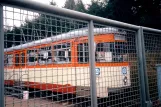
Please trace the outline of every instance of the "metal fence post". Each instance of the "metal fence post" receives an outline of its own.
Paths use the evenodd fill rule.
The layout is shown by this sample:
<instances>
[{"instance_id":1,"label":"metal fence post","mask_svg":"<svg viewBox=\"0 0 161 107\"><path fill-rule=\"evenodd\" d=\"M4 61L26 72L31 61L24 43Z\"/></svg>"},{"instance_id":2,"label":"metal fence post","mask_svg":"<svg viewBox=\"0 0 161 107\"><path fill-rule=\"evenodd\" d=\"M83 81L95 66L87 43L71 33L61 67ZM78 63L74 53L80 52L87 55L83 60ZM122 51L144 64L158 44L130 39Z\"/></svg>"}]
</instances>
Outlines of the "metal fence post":
<instances>
[{"instance_id":1,"label":"metal fence post","mask_svg":"<svg viewBox=\"0 0 161 107\"><path fill-rule=\"evenodd\" d=\"M0 48L0 62L1 60L0 65L0 107L4 107L4 38L3 23L3 7L0 3L0 43L1 41Z\"/></svg>"},{"instance_id":2,"label":"metal fence post","mask_svg":"<svg viewBox=\"0 0 161 107\"><path fill-rule=\"evenodd\" d=\"M96 88L96 82L95 67L95 59L94 44L94 36L93 29L94 27L92 19L89 23L89 34L88 38L89 50L89 61L90 67L89 65L90 71L90 83L91 97L91 106L93 107L97 107L97 103Z\"/></svg>"},{"instance_id":3,"label":"metal fence post","mask_svg":"<svg viewBox=\"0 0 161 107\"><path fill-rule=\"evenodd\" d=\"M138 60L139 64L138 63L139 67L139 76L141 91L140 89L141 96L140 94L141 100L141 107L150 107L151 104L149 95L148 84L147 78L146 67L145 53L144 38L143 31L142 27L140 27L137 32L136 37L136 43L138 56Z\"/></svg>"},{"instance_id":4,"label":"metal fence post","mask_svg":"<svg viewBox=\"0 0 161 107\"><path fill-rule=\"evenodd\" d=\"M143 59L143 64L144 72L145 86L146 99L146 103L145 101L146 104L146 107L152 107L152 103L150 99L149 87L148 80L147 69L146 62L145 49L145 42L144 44L145 41L144 36L143 29L141 26L141 39L142 37L141 41L142 40L141 44L142 42L142 47L143 51L142 49Z\"/></svg>"}]
</instances>

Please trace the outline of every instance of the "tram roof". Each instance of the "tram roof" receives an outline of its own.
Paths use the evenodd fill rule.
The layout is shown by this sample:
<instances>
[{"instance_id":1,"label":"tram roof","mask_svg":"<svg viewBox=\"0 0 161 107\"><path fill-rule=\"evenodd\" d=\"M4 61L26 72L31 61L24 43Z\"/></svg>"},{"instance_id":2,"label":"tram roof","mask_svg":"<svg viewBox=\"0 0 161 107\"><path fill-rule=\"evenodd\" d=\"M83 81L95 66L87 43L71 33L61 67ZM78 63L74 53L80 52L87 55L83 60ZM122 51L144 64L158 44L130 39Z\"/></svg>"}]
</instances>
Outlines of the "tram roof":
<instances>
[{"instance_id":1,"label":"tram roof","mask_svg":"<svg viewBox=\"0 0 161 107\"><path fill-rule=\"evenodd\" d=\"M88 28L80 28L82 29L78 29L74 30L64 33L57 35L53 35L50 37L49 37L42 39L34 41L19 45L4 49L4 52L7 52L15 50L24 49L30 47L36 46L41 44L45 44L61 40L65 40L75 38L86 36L88 35ZM94 35L103 34L119 33L120 35L120 33L124 33L126 32L121 32L117 29L115 28L108 27L104 28L94 28Z\"/></svg>"}]
</instances>

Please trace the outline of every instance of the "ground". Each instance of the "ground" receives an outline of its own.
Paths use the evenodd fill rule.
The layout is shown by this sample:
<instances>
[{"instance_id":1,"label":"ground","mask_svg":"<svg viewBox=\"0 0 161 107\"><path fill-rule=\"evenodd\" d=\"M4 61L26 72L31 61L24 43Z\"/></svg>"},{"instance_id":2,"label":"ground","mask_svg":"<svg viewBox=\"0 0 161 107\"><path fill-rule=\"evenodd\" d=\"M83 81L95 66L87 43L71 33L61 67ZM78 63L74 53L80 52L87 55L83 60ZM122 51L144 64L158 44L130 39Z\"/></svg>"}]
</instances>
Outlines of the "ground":
<instances>
[{"instance_id":1,"label":"ground","mask_svg":"<svg viewBox=\"0 0 161 107\"><path fill-rule=\"evenodd\" d=\"M5 107L65 107L70 105L70 107L74 107L74 106L66 102L61 102L59 103L60 102L55 102L51 100L47 99L43 98L45 99L40 98L42 99L38 98L37 98L26 100L20 99L13 97L7 97L9 96L5 97L5 105L6 103Z\"/></svg>"}]
</instances>

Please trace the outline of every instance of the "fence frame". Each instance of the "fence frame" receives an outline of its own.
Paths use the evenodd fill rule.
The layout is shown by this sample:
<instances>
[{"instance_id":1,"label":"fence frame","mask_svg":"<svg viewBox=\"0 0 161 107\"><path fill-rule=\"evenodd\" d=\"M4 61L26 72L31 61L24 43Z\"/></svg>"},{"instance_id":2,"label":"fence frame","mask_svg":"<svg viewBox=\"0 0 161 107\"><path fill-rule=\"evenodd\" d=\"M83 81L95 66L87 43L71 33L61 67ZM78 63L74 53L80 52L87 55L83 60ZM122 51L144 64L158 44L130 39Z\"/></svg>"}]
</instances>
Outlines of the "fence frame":
<instances>
[{"instance_id":1,"label":"fence frame","mask_svg":"<svg viewBox=\"0 0 161 107\"><path fill-rule=\"evenodd\" d=\"M141 88L140 93L141 95L140 94L141 99L141 103L142 107L151 107L152 105L151 101L150 100L149 91L148 82L146 68L146 64L145 53L144 38L143 29L144 28L140 27L137 32L136 35L136 44L137 48L138 60L139 64L138 62L139 69L138 73L139 75L140 86Z\"/></svg>"},{"instance_id":2,"label":"fence frame","mask_svg":"<svg viewBox=\"0 0 161 107\"><path fill-rule=\"evenodd\" d=\"M135 38L136 36L136 44L139 70L138 69L139 74L140 88L141 105L144 107L148 107L152 106L151 103L149 95L149 91L148 80L146 70L145 48L144 43L144 36L143 31L147 31L161 33L161 30L154 29L146 27L142 27L117 21L112 20L91 15L67 9L60 8L48 5L43 4L28 0L1 0L0 3L0 43L1 41L0 50L0 62L1 60L0 67L0 88L1 86L0 95L0 101L1 107L4 107L4 61L3 63L4 57L4 43L3 19L3 5L11 6L20 8L30 10L37 12L48 14L57 14L61 16L73 18L82 20L90 22L89 23L89 40L88 38L89 48L90 67L90 71L91 95L91 103L92 107L97 107L96 87L96 79L95 72L93 72L95 69L95 65L94 60L95 56L92 52L94 49L94 40L93 36L94 36L92 31L93 29L93 22L99 23L102 24L107 24L112 26L125 28L134 30L136 33Z\"/></svg>"},{"instance_id":3,"label":"fence frame","mask_svg":"<svg viewBox=\"0 0 161 107\"><path fill-rule=\"evenodd\" d=\"M1 41L0 48L0 62L1 60L0 65L0 89L1 87L0 92L0 103L1 105L0 106L3 107L4 107L4 36L3 21L3 5L0 4L0 43Z\"/></svg>"},{"instance_id":4,"label":"fence frame","mask_svg":"<svg viewBox=\"0 0 161 107\"><path fill-rule=\"evenodd\" d=\"M94 49L94 33L92 32L93 30L94 24L93 26L93 21L91 20L88 25L89 27L88 43L89 45L89 61L90 67L89 65L90 71L90 83L91 97L91 103L92 107L97 107L97 101L96 90L97 92L96 87L96 77L95 72L92 71L95 71L95 59L94 61L95 57L95 53L93 53Z\"/></svg>"}]
</instances>

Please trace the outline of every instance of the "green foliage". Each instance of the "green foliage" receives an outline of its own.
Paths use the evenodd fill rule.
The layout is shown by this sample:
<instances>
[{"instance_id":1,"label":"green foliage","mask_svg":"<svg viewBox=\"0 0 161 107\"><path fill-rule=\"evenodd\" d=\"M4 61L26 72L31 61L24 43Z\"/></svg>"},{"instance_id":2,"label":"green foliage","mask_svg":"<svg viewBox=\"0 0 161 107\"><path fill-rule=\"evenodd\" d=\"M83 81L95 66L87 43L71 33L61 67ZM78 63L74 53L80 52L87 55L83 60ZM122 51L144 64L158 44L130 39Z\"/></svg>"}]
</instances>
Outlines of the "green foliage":
<instances>
[{"instance_id":1,"label":"green foliage","mask_svg":"<svg viewBox=\"0 0 161 107\"><path fill-rule=\"evenodd\" d=\"M161 21L160 13L161 15L160 10L161 8L159 4L160 4L160 0L135 0L134 2L135 12L135 16L136 22L134 22L140 25L145 26L156 28L157 28L161 29L161 25L160 21Z\"/></svg>"},{"instance_id":2,"label":"green foliage","mask_svg":"<svg viewBox=\"0 0 161 107\"><path fill-rule=\"evenodd\" d=\"M99 1L100 0L94 1L95 0L91 1L91 3L88 8L87 13L98 16L105 17L105 13L106 15L105 10L105 4L104 3Z\"/></svg>"},{"instance_id":3,"label":"green foliage","mask_svg":"<svg viewBox=\"0 0 161 107\"><path fill-rule=\"evenodd\" d=\"M83 0L77 0L77 2L74 10L81 12L84 12L85 14L86 10L85 7L82 1Z\"/></svg>"},{"instance_id":4,"label":"green foliage","mask_svg":"<svg viewBox=\"0 0 161 107\"><path fill-rule=\"evenodd\" d=\"M50 3L50 5L56 6L57 5L56 2L55 2L52 0Z\"/></svg>"},{"instance_id":5,"label":"green foliage","mask_svg":"<svg viewBox=\"0 0 161 107\"><path fill-rule=\"evenodd\" d=\"M66 0L64 8L71 9L71 10L75 10L76 4L75 6L75 1L73 0Z\"/></svg>"},{"instance_id":6,"label":"green foliage","mask_svg":"<svg viewBox=\"0 0 161 107\"><path fill-rule=\"evenodd\" d=\"M133 23L134 19L134 17L132 13L133 13L131 7L132 9L133 0L111 0L107 1L107 3L105 7L105 14L106 12L105 17L107 18L120 21L129 23Z\"/></svg>"},{"instance_id":7,"label":"green foliage","mask_svg":"<svg viewBox=\"0 0 161 107\"><path fill-rule=\"evenodd\" d=\"M78 1L72 0L66 0L64 8L65 8L77 11L82 12L86 12L85 6L84 5L82 1L83 0L76 0Z\"/></svg>"},{"instance_id":8,"label":"green foliage","mask_svg":"<svg viewBox=\"0 0 161 107\"><path fill-rule=\"evenodd\" d=\"M107 3L104 14L105 13L107 13L106 16L102 16L111 19L112 19L129 23L137 25L150 27L154 28L161 29L160 23L161 21L160 8L159 3L160 5L160 0L108 0L105 2Z\"/></svg>"}]
</instances>

